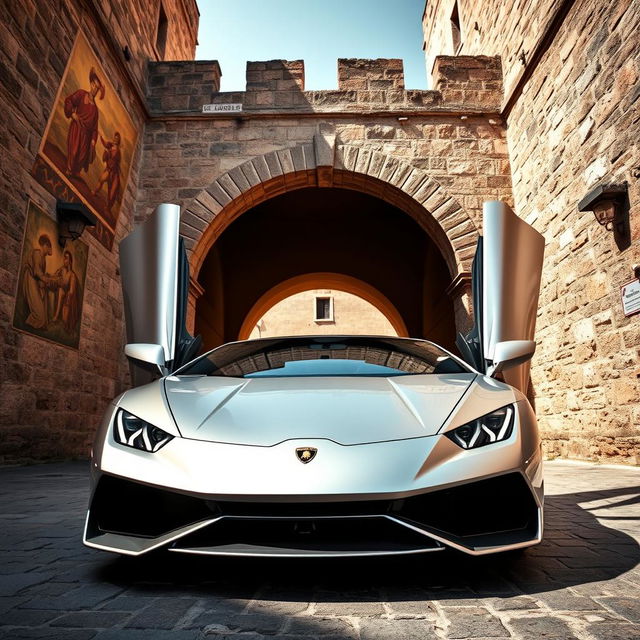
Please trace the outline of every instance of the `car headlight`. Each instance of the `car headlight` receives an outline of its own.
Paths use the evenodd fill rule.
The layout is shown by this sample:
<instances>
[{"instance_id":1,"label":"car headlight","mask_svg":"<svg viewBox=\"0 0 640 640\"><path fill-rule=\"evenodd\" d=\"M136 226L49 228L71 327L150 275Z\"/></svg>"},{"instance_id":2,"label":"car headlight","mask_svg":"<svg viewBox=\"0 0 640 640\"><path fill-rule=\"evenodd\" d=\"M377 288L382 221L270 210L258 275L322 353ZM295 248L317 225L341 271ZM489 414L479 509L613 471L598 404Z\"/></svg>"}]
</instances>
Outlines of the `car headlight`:
<instances>
[{"instance_id":1,"label":"car headlight","mask_svg":"<svg viewBox=\"0 0 640 640\"><path fill-rule=\"evenodd\" d=\"M132 447L139 450L150 452L155 452L170 441L174 437L157 427L120 408L117 412L114 424L114 439L120 444Z\"/></svg>"},{"instance_id":2,"label":"car headlight","mask_svg":"<svg viewBox=\"0 0 640 640\"><path fill-rule=\"evenodd\" d=\"M448 437L455 443L464 449L470 449L485 446L497 442L505 440L510 437L513 430L514 420L514 410L512 406L507 406L443 434Z\"/></svg>"}]
</instances>

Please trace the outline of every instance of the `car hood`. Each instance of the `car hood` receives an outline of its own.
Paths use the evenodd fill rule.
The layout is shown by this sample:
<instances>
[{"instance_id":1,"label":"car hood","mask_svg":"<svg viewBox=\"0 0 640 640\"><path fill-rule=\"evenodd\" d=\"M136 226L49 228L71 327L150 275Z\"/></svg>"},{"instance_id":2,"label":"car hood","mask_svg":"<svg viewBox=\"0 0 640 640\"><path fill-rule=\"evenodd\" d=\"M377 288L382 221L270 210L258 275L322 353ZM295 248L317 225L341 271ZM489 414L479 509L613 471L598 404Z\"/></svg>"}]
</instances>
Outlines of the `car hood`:
<instances>
[{"instance_id":1,"label":"car hood","mask_svg":"<svg viewBox=\"0 0 640 640\"><path fill-rule=\"evenodd\" d=\"M247 379L216 377L170 376L165 381L167 400L182 436L186 438L245 445L270 446L289 439L329 439L344 445L350 445L435 435L477 376L472 373L463 374L398 376L389 378L369 377L305 377Z\"/></svg>"}]
</instances>

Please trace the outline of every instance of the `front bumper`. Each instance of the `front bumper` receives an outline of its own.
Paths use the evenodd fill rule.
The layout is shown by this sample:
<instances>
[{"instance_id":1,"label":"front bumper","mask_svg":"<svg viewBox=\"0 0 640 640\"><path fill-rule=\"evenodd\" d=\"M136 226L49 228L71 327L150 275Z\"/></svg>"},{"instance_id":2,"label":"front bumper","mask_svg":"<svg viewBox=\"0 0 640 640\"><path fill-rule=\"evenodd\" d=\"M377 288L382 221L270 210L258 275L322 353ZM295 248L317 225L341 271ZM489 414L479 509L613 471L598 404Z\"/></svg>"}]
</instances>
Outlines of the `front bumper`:
<instances>
[{"instance_id":1,"label":"front bumper","mask_svg":"<svg viewBox=\"0 0 640 640\"><path fill-rule=\"evenodd\" d=\"M442 435L388 442L344 446L325 439L289 440L270 447L233 445L176 438L154 454L127 448L113 441L109 417L92 463L93 489L83 542L92 547L136 556L161 547L177 552L223 555L274 556L352 556L418 553L442 550L446 545L475 556L533 545L541 541L543 496L541 450L529 403L518 402L514 432L508 440L474 450L463 450ZM297 447L315 446L319 451L311 464L301 464L294 453Z\"/></svg>"}]
</instances>

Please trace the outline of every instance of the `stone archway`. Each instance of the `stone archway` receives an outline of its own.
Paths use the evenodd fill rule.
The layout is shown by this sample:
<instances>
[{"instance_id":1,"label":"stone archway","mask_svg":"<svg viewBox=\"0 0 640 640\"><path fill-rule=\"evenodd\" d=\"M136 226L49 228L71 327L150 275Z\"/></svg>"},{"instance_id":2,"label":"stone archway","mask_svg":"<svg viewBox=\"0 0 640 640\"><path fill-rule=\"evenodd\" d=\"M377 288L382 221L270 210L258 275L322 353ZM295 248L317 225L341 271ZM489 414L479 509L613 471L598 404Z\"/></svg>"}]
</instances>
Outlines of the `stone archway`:
<instances>
[{"instance_id":1,"label":"stone archway","mask_svg":"<svg viewBox=\"0 0 640 640\"><path fill-rule=\"evenodd\" d=\"M188 325L194 327L196 301L203 292L197 281L202 265L216 242L230 225L247 211L271 199L286 193L311 187L344 189L374 196L401 210L413 219L434 243L446 264L450 279L447 292L454 301L456 324L459 331L469 327L469 270L479 232L473 220L439 182L422 169L393 156L356 145L336 145L334 136L316 134L312 143L271 152L251 159L224 173L186 205L181 222L181 233L186 239L192 276L189 304Z\"/></svg>"},{"instance_id":2,"label":"stone archway","mask_svg":"<svg viewBox=\"0 0 640 640\"><path fill-rule=\"evenodd\" d=\"M208 251L227 226L248 209L270 198L285 192L310 186L355 189L378 197L406 211L431 237L440 250L449 268L452 278L469 270L478 233L476 225L455 198L449 195L444 187L425 171L396 157L355 145L335 145L334 137L317 134L312 144L279 150L256 157L224 173L186 205L180 232L187 238L192 275L196 278Z\"/></svg>"},{"instance_id":3,"label":"stone archway","mask_svg":"<svg viewBox=\"0 0 640 640\"><path fill-rule=\"evenodd\" d=\"M389 321L398 335L406 338L409 334L403 318L391 301L379 291L365 282L356 278L342 274L332 273L311 273L292 278L279 284L268 291L254 304L243 323L238 336L239 340L247 339L253 328L268 310L284 299L295 294L313 289L332 289L354 294L367 301L379 310Z\"/></svg>"}]
</instances>

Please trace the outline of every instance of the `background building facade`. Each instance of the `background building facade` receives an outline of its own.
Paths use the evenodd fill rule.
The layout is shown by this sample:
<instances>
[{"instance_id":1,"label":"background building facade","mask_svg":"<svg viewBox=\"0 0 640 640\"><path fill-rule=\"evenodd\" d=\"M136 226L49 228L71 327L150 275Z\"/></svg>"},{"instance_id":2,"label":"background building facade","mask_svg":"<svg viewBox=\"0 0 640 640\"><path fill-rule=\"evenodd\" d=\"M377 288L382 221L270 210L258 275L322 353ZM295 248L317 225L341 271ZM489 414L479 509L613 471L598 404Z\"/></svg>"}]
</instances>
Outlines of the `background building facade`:
<instances>
[{"instance_id":1,"label":"background building facade","mask_svg":"<svg viewBox=\"0 0 640 640\"><path fill-rule=\"evenodd\" d=\"M386 315L371 303L349 292L329 289L315 289L293 294L274 304L257 322L249 335L251 339L276 336L299 335L354 334L365 335L397 335L396 331Z\"/></svg>"},{"instance_id":2,"label":"background building facade","mask_svg":"<svg viewBox=\"0 0 640 640\"><path fill-rule=\"evenodd\" d=\"M268 310L288 295L306 290L345 290L380 308L398 334L431 338L452 348L456 333L470 325L469 272L485 199L503 199L544 234L547 242L538 328L539 348L533 367L533 390L548 453L635 463L640 443L639 364L640 316L623 317L619 287L633 278L632 265L639 261L638 186L638 6L627 0L611 5L584 0L530 3L525 9L515 3L428 1L424 13L425 49L433 90L405 90L401 60L338 60L337 91L305 91L303 60L248 62L246 91L220 93L217 61L192 61L197 37L197 8L193 0L121 2L81 0L45 5L5 4L1 9L0 100L5 116L0 123L2 229L0 326L3 354L0 456L6 462L86 455L103 408L127 383L118 259L118 241L162 201L183 206L181 231L186 240L191 269L189 321L208 347L249 335ZM591 211L578 212L577 203L599 184L625 186L623 232L610 233L598 225ZM96 215L98 226L62 247L57 242L56 200L85 202Z\"/></svg>"}]
</instances>

